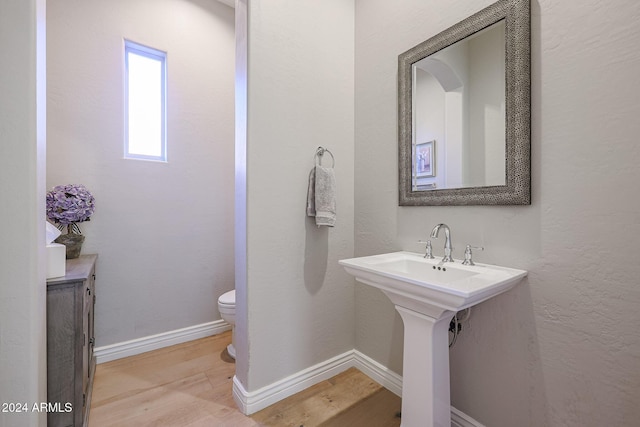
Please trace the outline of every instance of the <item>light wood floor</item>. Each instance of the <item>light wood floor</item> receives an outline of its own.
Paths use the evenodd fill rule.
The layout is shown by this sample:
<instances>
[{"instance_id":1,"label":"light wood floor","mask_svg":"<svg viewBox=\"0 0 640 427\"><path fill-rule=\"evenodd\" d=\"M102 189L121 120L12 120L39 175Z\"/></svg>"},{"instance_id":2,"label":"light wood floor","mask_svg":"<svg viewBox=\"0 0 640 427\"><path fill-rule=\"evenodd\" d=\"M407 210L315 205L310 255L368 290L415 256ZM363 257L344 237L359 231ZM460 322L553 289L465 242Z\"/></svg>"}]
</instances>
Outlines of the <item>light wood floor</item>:
<instances>
[{"instance_id":1,"label":"light wood floor","mask_svg":"<svg viewBox=\"0 0 640 427\"><path fill-rule=\"evenodd\" d=\"M123 426L236 427L278 426L289 427L398 427L400 423L399 413L401 405L400 398L382 387L356 369L350 369L248 417L241 414L232 399L232 379L236 368L225 349L231 338L229 332L222 334L98 365L96 371L89 420L89 427Z\"/></svg>"}]
</instances>

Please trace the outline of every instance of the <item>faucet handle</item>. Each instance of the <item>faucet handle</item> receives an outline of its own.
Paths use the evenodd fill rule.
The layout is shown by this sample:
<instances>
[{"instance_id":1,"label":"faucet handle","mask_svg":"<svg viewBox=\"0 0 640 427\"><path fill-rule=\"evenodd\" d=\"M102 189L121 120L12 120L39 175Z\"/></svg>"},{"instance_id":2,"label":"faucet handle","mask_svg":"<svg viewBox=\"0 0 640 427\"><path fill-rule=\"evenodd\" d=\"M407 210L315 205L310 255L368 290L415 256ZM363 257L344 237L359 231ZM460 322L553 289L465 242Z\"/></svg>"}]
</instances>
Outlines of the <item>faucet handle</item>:
<instances>
[{"instance_id":1,"label":"faucet handle","mask_svg":"<svg viewBox=\"0 0 640 427\"><path fill-rule=\"evenodd\" d=\"M484 250L484 247L479 247L468 245L467 244L465 249L464 256L464 260L461 265L471 265L471 266L475 265L475 264L472 259L472 249L483 250Z\"/></svg>"},{"instance_id":2,"label":"faucet handle","mask_svg":"<svg viewBox=\"0 0 640 427\"><path fill-rule=\"evenodd\" d=\"M422 240L418 240L418 243L426 243L426 252L424 256L424 258L428 259L432 259L436 258L433 256L432 250L432 247L431 240L424 241Z\"/></svg>"}]
</instances>

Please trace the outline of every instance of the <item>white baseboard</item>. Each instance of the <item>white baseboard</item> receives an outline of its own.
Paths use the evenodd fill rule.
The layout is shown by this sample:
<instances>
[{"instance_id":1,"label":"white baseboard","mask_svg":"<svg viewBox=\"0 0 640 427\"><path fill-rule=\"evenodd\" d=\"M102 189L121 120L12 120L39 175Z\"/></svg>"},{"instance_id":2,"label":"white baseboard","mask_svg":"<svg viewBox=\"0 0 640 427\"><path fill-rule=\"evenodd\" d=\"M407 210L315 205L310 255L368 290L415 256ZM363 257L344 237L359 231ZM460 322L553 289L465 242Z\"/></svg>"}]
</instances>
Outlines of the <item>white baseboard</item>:
<instances>
[{"instance_id":1,"label":"white baseboard","mask_svg":"<svg viewBox=\"0 0 640 427\"><path fill-rule=\"evenodd\" d=\"M93 350L98 364L166 347L218 334L231 329L231 326L223 320L217 320L210 322L192 326L176 330L105 346L97 347Z\"/></svg>"},{"instance_id":2,"label":"white baseboard","mask_svg":"<svg viewBox=\"0 0 640 427\"><path fill-rule=\"evenodd\" d=\"M240 410L246 415L252 414L309 387L334 376L350 367L354 367L398 396L402 395L402 377L383 365L360 352L354 349L292 375L284 379L271 384L253 392L247 392L235 375L233 379L233 397ZM474 419L452 406L451 411L451 427L486 427Z\"/></svg>"},{"instance_id":3,"label":"white baseboard","mask_svg":"<svg viewBox=\"0 0 640 427\"><path fill-rule=\"evenodd\" d=\"M467 415L461 411L452 406L451 409L451 421L452 419L451 427L485 427L484 425Z\"/></svg>"},{"instance_id":4,"label":"white baseboard","mask_svg":"<svg viewBox=\"0 0 640 427\"><path fill-rule=\"evenodd\" d=\"M385 366L365 355L357 350L353 350L353 366L384 387L398 396L402 396L402 377Z\"/></svg>"},{"instance_id":5,"label":"white baseboard","mask_svg":"<svg viewBox=\"0 0 640 427\"><path fill-rule=\"evenodd\" d=\"M248 392L235 375L233 381L233 396L236 403L242 412L246 415L250 415L279 401L340 373L353 366L353 351L347 352L320 363L255 391Z\"/></svg>"}]
</instances>

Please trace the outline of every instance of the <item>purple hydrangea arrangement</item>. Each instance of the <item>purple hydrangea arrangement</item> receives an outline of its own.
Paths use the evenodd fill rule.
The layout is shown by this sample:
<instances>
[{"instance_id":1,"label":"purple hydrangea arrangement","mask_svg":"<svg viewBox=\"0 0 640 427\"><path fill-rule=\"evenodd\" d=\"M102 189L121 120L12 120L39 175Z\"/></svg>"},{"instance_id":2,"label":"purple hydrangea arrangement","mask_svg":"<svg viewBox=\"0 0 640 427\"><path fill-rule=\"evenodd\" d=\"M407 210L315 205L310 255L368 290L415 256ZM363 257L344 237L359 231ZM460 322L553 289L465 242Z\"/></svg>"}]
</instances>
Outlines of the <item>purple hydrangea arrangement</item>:
<instances>
[{"instance_id":1,"label":"purple hydrangea arrangement","mask_svg":"<svg viewBox=\"0 0 640 427\"><path fill-rule=\"evenodd\" d=\"M82 185L75 185L70 184L57 186L46 194L46 212L48 219L57 224L58 228L62 231L66 226L68 234L82 234L77 223L91 220L90 217L94 212L95 206L95 200L92 194Z\"/></svg>"}]
</instances>

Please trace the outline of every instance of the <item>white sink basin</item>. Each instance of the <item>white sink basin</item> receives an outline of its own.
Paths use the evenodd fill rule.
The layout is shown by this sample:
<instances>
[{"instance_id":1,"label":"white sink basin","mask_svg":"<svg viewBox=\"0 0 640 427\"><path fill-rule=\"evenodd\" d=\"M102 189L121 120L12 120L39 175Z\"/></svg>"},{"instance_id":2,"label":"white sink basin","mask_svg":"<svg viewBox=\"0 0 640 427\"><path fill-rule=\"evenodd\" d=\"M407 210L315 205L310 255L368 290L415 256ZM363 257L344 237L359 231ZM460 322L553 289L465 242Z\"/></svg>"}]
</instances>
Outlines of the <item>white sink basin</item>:
<instances>
[{"instance_id":1,"label":"white sink basin","mask_svg":"<svg viewBox=\"0 0 640 427\"><path fill-rule=\"evenodd\" d=\"M445 310L458 311L486 300L511 288L527 275L527 271L478 263L473 266L462 265L460 261L440 264L440 258L426 259L420 254L408 252L396 252L385 254L341 260L338 262L358 280L382 290L393 299L389 293L398 294L396 296L415 300L409 308L416 309L416 303L426 303Z\"/></svg>"},{"instance_id":2,"label":"white sink basin","mask_svg":"<svg viewBox=\"0 0 640 427\"><path fill-rule=\"evenodd\" d=\"M449 322L456 312L479 303L510 289L527 275L527 271L477 263L472 266L462 265L460 261L440 264L441 259L426 259L420 254L405 252L395 252L386 254L341 260L340 264L359 281L382 290L391 299L403 320L404 328L403 382L402 399L402 427L451 427L448 336Z\"/></svg>"}]
</instances>

